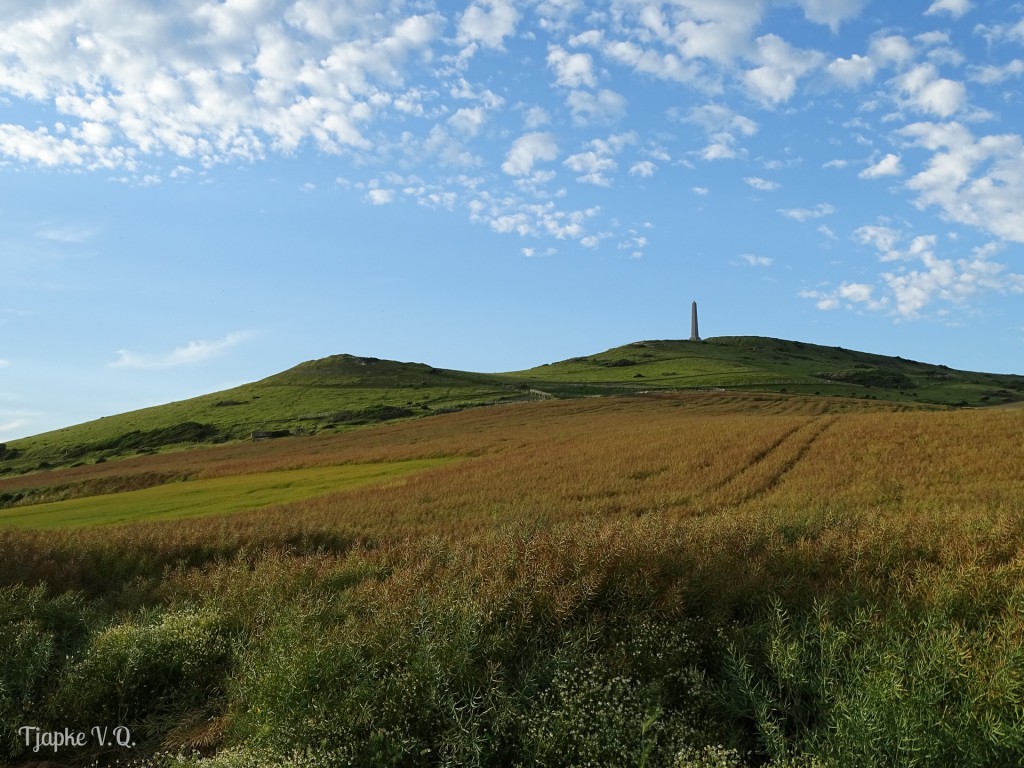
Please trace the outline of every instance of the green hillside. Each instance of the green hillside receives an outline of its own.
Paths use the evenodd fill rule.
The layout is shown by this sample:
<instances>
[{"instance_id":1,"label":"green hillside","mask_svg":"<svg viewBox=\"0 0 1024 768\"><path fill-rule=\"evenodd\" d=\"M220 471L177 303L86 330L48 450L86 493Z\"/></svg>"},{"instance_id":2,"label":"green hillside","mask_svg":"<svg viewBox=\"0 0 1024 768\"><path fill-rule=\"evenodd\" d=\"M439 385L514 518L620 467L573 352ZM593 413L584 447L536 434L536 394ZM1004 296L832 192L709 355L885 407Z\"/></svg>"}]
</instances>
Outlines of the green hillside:
<instances>
[{"instance_id":1,"label":"green hillside","mask_svg":"<svg viewBox=\"0 0 1024 768\"><path fill-rule=\"evenodd\" d=\"M965 372L923 363L838 348L760 337L719 337L700 343L670 340L637 342L598 353L511 373L485 374L434 368L428 365L341 355L310 361L260 381L204 396L116 415L9 443L0 450L0 475L106 460L178 446L245 439L257 434L279 436L343 430L366 424L447 412L475 406L527 400L618 394L640 391L710 389L765 391L909 402L937 406L992 406L1024 401L1024 376Z\"/></svg>"}]
</instances>

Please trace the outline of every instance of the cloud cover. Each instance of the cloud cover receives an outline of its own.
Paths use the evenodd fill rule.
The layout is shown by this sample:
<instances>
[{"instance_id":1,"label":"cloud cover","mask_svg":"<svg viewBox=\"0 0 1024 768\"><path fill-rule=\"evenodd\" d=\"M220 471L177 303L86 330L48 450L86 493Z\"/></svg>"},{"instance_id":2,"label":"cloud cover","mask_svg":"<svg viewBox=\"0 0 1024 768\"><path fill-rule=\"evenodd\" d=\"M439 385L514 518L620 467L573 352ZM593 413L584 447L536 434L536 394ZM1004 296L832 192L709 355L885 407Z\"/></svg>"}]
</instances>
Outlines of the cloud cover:
<instances>
[{"instance_id":1,"label":"cloud cover","mask_svg":"<svg viewBox=\"0 0 1024 768\"><path fill-rule=\"evenodd\" d=\"M592 247L604 240L623 241L640 222L617 216L613 194L668 177L668 171L735 164L735 180L778 200L769 210L803 224L841 212L837 204L782 197L801 186L761 175L753 148L778 153L793 147L766 148L768 124L830 106L829 124L852 126L832 139L871 147L827 164L851 184L884 183L916 207L1005 243L1024 243L1024 220L1016 209L1024 191L1024 143L1012 120L995 124L997 107L1024 72L1022 22L1012 15L973 26L971 0L938 0L914 12L920 35L895 26L836 41L873 7L869 0L615 0L598 4L477 0L457 4L374 0L186 0L138 3L130 15L114 0L55 0L4 8L0 34L0 95L15 107L0 125L0 159L11 165L115 174L141 184L312 150L345 165L344 174L368 169L357 187L368 206L409 202L463 214L495 232L578 242ZM200 354L203 345L155 359L123 353L119 366L142 365ZM661 85L660 116L631 94ZM679 179L679 187L706 197L716 186L703 179ZM805 23L798 37L775 22L795 13ZM865 294L838 290L833 299L866 306ZM985 61L970 59L970 46L984 40L991 52ZM51 229L50 238L70 246L81 233ZM854 224L841 239L830 217L830 239L856 243ZM890 285L907 287L924 279L897 274ZM963 19L967 32L953 36L945 26ZM608 144L612 136L632 137L620 146Z\"/></svg>"}]
</instances>

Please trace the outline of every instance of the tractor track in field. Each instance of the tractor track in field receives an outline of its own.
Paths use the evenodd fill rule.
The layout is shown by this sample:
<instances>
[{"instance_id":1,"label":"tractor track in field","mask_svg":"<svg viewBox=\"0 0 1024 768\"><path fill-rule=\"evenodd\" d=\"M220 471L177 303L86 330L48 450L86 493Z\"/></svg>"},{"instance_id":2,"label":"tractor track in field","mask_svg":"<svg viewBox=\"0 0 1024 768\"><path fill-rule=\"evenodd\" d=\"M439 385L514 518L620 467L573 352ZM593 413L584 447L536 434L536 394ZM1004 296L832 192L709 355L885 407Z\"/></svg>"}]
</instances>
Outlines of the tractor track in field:
<instances>
[{"instance_id":1,"label":"tractor track in field","mask_svg":"<svg viewBox=\"0 0 1024 768\"><path fill-rule=\"evenodd\" d=\"M838 417L816 417L787 431L764 449L756 454L749 464L709 490L718 497L720 503L730 505L742 504L769 492L780 484L810 450L818 439L837 421Z\"/></svg>"}]
</instances>

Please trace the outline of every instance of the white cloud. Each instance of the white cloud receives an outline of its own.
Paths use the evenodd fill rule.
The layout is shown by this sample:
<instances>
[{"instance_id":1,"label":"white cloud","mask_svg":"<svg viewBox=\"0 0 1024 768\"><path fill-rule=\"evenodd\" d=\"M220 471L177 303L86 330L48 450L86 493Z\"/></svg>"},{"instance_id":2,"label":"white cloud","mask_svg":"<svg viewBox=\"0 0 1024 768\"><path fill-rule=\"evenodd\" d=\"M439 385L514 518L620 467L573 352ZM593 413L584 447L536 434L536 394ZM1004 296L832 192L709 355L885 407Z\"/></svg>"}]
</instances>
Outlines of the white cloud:
<instances>
[{"instance_id":1,"label":"white cloud","mask_svg":"<svg viewBox=\"0 0 1024 768\"><path fill-rule=\"evenodd\" d=\"M901 66L912 60L915 54L913 47L906 38L900 35L889 35L885 36L877 36L872 39L869 49L869 56L878 67L892 65Z\"/></svg>"},{"instance_id":2,"label":"white cloud","mask_svg":"<svg viewBox=\"0 0 1024 768\"><path fill-rule=\"evenodd\" d=\"M478 134L486 120L486 110L481 107L473 107L471 108L460 108L449 118L448 123L459 132L469 137L472 137Z\"/></svg>"},{"instance_id":3,"label":"white cloud","mask_svg":"<svg viewBox=\"0 0 1024 768\"><path fill-rule=\"evenodd\" d=\"M572 171L581 175L576 177L578 181L606 187L611 186L611 179L604 174L618 169L616 161L610 157L593 151L589 151L571 155L564 161L564 165Z\"/></svg>"},{"instance_id":4,"label":"white cloud","mask_svg":"<svg viewBox=\"0 0 1024 768\"><path fill-rule=\"evenodd\" d=\"M556 73L556 82L560 85L571 88L577 88L584 86L595 88L597 84L596 77L593 70L593 60L589 54L579 53L570 53L559 46L551 44L548 49L547 63Z\"/></svg>"},{"instance_id":5,"label":"white cloud","mask_svg":"<svg viewBox=\"0 0 1024 768\"><path fill-rule=\"evenodd\" d=\"M875 62L869 57L855 54L848 59L836 58L826 66L826 72L834 79L846 87L855 88L874 79L877 69Z\"/></svg>"},{"instance_id":6,"label":"white cloud","mask_svg":"<svg viewBox=\"0 0 1024 768\"><path fill-rule=\"evenodd\" d=\"M758 130L758 124L753 120L737 113L725 105L714 103L692 108L684 119L685 122L696 124L702 128L711 142L699 153L704 160L731 159L736 157L742 152L737 146L740 136L754 136Z\"/></svg>"},{"instance_id":7,"label":"white cloud","mask_svg":"<svg viewBox=\"0 0 1024 768\"><path fill-rule=\"evenodd\" d=\"M826 203L820 203L813 209L802 208L784 209L777 209L782 215L800 222L804 222L811 219L819 218L830 215L836 212L836 208L830 204Z\"/></svg>"},{"instance_id":8,"label":"white cloud","mask_svg":"<svg viewBox=\"0 0 1024 768\"><path fill-rule=\"evenodd\" d=\"M988 260L984 251L980 249L975 251L973 258L954 260L939 259L931 249L923 249L919 254L923 269L883 274L882 279L894 296L897 311L900 315L915 319L926 306L937 300L959 304L980 291L987 290L1002 293L1024 293L1024 275L1009 273L1005 274L1005 265Z\"/></svg>"},{"instance_id":9,"label":"white cloud","mask_svg":"<svg viewBox=\"0 0 1024 768\"><path fill-rule=\"evenodd\" d=\"M838 31L840 24L844 21L857 17L867 4L869 0L797 0L797 4L802 7L808 20L821 24L829 26L833 32Z\"/></svg>"},{"instance_id":10,"label":"white cloud","mask_svg":"<svg viewBox=\"0 0 1024 768\"><path fill-rule=\"evenodd\" d=\"M16 160L43 165L136 170L141 159L168 155L208 165L232 159L259 160L269 148L290 153L305 140L330 153L349 147L372 148L361 132L380 110L408 108L413 102L402 98L403 70L411 57L438 39L445 22L439 14L409 15L406 9L385 8L362 14L309 1L289 3L239 2L201 4L193 13L176 3L150 4L127 15L106 3L69 0L60 3L37 5L7 20L0 32L0 50L6 52L0 68L0 91L55 108L63 123L34 130L11 124L0 127L0 153Z\"/></svg>"},{"instance_id":11,"label":"white cloud","mask_svg":"<svg viewBox=\"0 0 1024 768\"><path fill-rule=\"evenodd\" d=\"M527 176L531 174L536 163L556 160L558 153L558 147L553 134L545 132L531 132L521 136L514 141L507 155L506 161L502 165L502 170L507 174L513 176Z\"/></svg>"},{"instance_id":12,"label":"white cloud","mask_svg":"<svg viewBox=\"0 0 1024 768\"><path fill-rule=\"evenodd\" d=\"M728 64L748 48L752 31L761 20L764 10L764 3L760 0L692 0L673 8L678 14L674 24L657 14L649 13L645 21L646 28L660 38L671 41L685 58L703 58L722 64Z\"/></svg>"},{"instance_id":13,"label":"white cloud","mask_svg":"<svg viewBox=\"0 0 1024 768\"><path fill-rule=\"evenodd\" d=\"M757 51L754 59L762 65L744 73L743 80L749 92L764 104L775 105L788 101L795 94L798 79L817 67L821 67L824 57L820 52L797 49L776 35L769 34L756 39Z\"/></svg>"},{"instance_id":14,"label":"white cloud","mask_svg":"<svg viewBox=\"0 0 1024 768\"><path fill-rule=\"evenodd\" d=\"M939 77L933 64L920 64L909 71L897 77L895 84L904 97L903 103L919 111L932 113L946 119L959 111L966 105L967 95L965 86L957 81Z\"/></svg>"},{"instance_id":15,"label":"white cloud","mask_svg":"<svg viewBox=\"0 0 1024 768\"><path fill-rule=\"evenodd\" d=\"M933 153L925 169L907 180L906 187L917 193L916 205L923 209L933 205L939 207L947 219L981 228L1002 239L1024 243L1024 218L1020 213L1020 201L1024 199L1024 142L1019 134L990 135L977 139L963 124L954 123L916 123L901 129L900 133L909 138L913 145L925 148Z\"/></svg>"},{"instance_id":16,"label":"white cloud","mask_svg":"<svg viewBox=\"0 0 1024 768\"><path fill-rule=\"evenodd\" d=\"M691 191L700 196L706 196L710 194L709 188L700 186L691 187Z\"/></svg>"},{"instance_id":17,"label":"white cloud","mask_svg":"<svg viewBox=\"0 0 1024 768\"><path fill-rule=\"evenodd\" d=\"M589 150L571 155L564 161L564 165L572 171L581 175L577 177L577 181L606 187L611 185L611 180L607 174L617 170L617 161L613 158L626 146L635 143L636 135L632 133L614 134L606 140L596 139L588 143Z\"/></svg>"},{"instance_id":18,"label":"white cloud","mask_svg":"<svg viewBox=\"0 0 1024 768\"><path fill-rule=\"evenodd\" d=\"M839 288L837 292L838 297L850 301L855 302L868 303L872 302L873 286L867 284L851 283L844 283Z\"/></svg>"},{"instance_id":19,"label":"white cloud","mask_svg":"<svg viewBox=\"0 0 1024 768\"><path fill-rule=\"evenodd\" d=\"M654 175L656 168L655 164L650 161L638 161L631 166L629 170L629 175L634 175L642 177L650 177Z\"/></svg>"},{"instance_id":20,"label":"white cloud","mask_svg":"<svg viewBox=\"0 0 1024 768\"><path fill-rule=\"evenodd\" d=\"M479 0L468 7L459 20L457 41L464 44L479 43L485 47L499 49L503 47L504 39L514 33L519 19L519 14L513 3L506 0Z\"/></svg>"},{"instance_id":21,"label":"white cloud","mask_svg":"<svg viewBox=\"0 0 1024 768\"><path fill-rule=\"evenodd\" d=\"M10 361L6 359L0 359L0 368L4 367L8 367L10 365Z\"/></svg>"},{"instance_id":22,"label":"white cloud","mask_svg":"<svg viewBox=\"0 0 1024 768\"><path fill-rule=\"evenodd\" d=\"M901 157L895 154L889 153L876 163L865 169L858 174L860 178L867 179L875 179L887 176L894 176L901 175L903 171L901 164Z\"/></svg>"},{"instance_id":23,"label":"white cloud","mask_svg":"<svg viewBox=\"0 0 1024 768\"><path fill-rule=\"evenodd\" d=\"M747 253L741 255L741 257L748 265L758 267L770 267L774 262L773 258Z\"/></svg>"},{"instance_id":24,"label":"white cloud","mask_svg":"<svg viewBox=\"0 0 1024 768\"><path fill-rule=\"evenodd\" d=\"M567 96L567 103L572 113L574 122L581 125L585 125L594 122L607 122L616 120L626 113L627 100L620 94L607 89L603 89L596 93L582 90L574 90Z\"/></svg>"},{"instance_id":25,"label":"white cloud","mask_svg":"<svg viewBox=\"0 0 1024 768\"><path fill-rule=\"evenodd\" d=\"M394 190L381 188L375 188L369 190L367 193L367 199L374 205L385 205L393 202L394 198Z\"/></svg>"},{"instance_id":26,"label":"white cloud","mask_svg":"<svg viewBox=\"0 0 1024 768\"><path fill-rule=\"evenodd\" d=\"M1006 272L1006 267L990 258L1000 247L996 243L974 249L970 257L957 259L942 259L934 253L939 239L934 235L917 235L904 247L901 232L885 226L866 226L858 229L854 235L859 242L877 247L882 262L895 262L901 265L898 269L881 273L878 284L862 283L843 283L835 291L805 291L800 294L805 298L815 299L820 310L834 309L844 304L848 308L865 308L871 310L891 309L892 313L907 319L919 318L927 306L939 301L961 306L972 296L984 292L1024 294L1024 275ZM876 299L876 291L884 294Z\"/></svg>"},{"instance_id":27,"label":"white cloud","mask_svg":"<svg viewBox=\"0 0 1024 768\"><path fill-rule=\"evenodd\" d=\"M941 13L947 13L958 19L972 9L972 4L971 0L935 0L929 8L925 11L925 15L935 15Z\"/></svg>"},{"instance_id":28,"label":"white cloud","mask_svg":"<svg viewBox=\"0 0 1024 768\"><path fill-rule=\"evenodd\" d=\"M1001 66L988 65L984 66L976 66L970 68L970 79L976 82L988 85L1000 83L1012 77L1018 77L1024 73L1024 61L1019 59L1015 59L1005 65Z\"/></svg>"},{"instance_id":29,"label":"white cloud","mask_svg":"<svg viewBox=\"0 0 1024 768\"><path fill-rule=\"evenodd\" d=\"M533 106L528 109L525 118L524 124L527 129L534 129L550 123L551 119L547 112L544 108L537 106Z\"/></svg>"},{"instance_id":30,"label":"white cloud","mask_svg":"<svg viewBox=\"0 0 1024 768\"><path fill-rule=\"evenodd\" d=\"M198 364L221 355L249 338L252 334L244 333L232 333L217 341L193 341L168 353L160 355L141 355L125 350L120 350L116 361L110 364L113 367L156 370Z\"/></svg>"},{"instance_id":31,"label":"white cloud","mask_svg":"<svg viewBox=\"0 0 1024 768\"><path fill-rule=\"evenodd\" d=\"M902 257L896 247L902 236L901 232L889 227L878 225L865 225L854 231L854 238L863 245L871 245L878 250L882 261L892 261Z\"/></svg>"},{"instance_id":32,"label":"white cloud","mask_svg":"<svg viewBox=\"0 0 1024 768\"><path fill-rule=\"evenodd\" d=\"M743 180L750 186L760 191L773 191L778 189L780 185L776 182L758 177L748 177Z\"/></svg>"}]
</instances>

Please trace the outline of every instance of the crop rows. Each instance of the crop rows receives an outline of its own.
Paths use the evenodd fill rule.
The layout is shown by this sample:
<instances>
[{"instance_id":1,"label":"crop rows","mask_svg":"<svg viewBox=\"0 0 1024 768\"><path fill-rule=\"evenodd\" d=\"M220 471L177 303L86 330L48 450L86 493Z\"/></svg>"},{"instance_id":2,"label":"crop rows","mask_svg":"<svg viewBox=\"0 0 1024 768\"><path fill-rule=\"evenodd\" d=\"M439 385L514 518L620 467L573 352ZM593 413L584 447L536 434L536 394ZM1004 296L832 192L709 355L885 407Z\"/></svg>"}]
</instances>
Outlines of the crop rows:
<instances>
[{"instance_id":1,"label":"crop rows","mask_svg":"<svg viewBox=\"0 0 1024 768\"><path fill-rule=\"evenodd\" d=\"M0 717L7 729L28 719L44 727L129 723L143 744L135 755L151 766L515 765L812 766L1007 766L1024 756L1024 471L1020 457L1024 426L1020 411L924 412L858 408L810 398L694 393L507 405L321 437L222 446L2 481L6 490L177 471L208 478L347 464L461 457L393 484L342 490L249 513L62 532L0 531ZM7 740L8 757L27 757L13 738Z\"/></svg>"}]
</instances>

